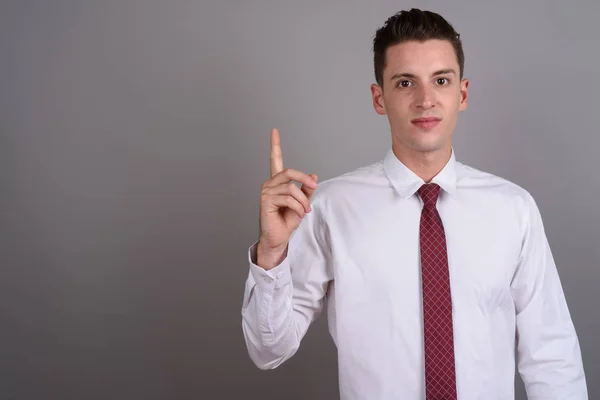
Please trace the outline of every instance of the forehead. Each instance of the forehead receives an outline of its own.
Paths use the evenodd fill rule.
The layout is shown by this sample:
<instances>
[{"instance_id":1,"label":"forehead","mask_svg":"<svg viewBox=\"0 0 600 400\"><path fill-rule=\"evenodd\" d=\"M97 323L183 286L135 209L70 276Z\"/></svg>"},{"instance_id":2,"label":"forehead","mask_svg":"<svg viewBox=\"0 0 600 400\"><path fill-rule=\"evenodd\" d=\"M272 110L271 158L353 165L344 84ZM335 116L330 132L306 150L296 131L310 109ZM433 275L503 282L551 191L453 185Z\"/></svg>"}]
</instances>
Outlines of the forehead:
<instances>
[{"instance_id":1,"label":"forehead","mask_svg":"<svg viewBox=\"0 0 600 400\"><path fill-rule=\"evenodd\" d=\"M439 40L435 39L421 42L417 41L409 41L391 46L386 50L386 58L384 76L390 76L397 73L410 73L416 75L428 75L436 71L453 68L457 71L459 67L455 51L451 43L446 40Z\"/></svg>"}]
</instances>

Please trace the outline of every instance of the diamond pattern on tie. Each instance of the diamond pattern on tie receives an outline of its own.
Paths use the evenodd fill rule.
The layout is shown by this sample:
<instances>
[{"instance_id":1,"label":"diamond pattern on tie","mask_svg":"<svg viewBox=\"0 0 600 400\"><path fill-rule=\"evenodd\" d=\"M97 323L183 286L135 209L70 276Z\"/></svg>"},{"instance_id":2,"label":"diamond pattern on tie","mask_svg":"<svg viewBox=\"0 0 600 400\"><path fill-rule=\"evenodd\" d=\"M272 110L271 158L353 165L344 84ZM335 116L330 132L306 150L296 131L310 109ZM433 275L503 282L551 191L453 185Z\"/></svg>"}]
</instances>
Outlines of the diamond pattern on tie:
<instances>
[{"instance_id":1,"label":"diamond pattern on tie","mask_svg":"<svg viewBox=\"0 0 600 400\"><path fill-rule=\"evenodd\" d=\"M425 359L426 400L457 400L454 351L452 308L445 233L442 221L436 207L437 200L440 192L440 187L436 184L425 184L417 191L424 203L421 216L420 227L420 243L423 295L424 337Z\"/></svg>"}]
</instances>

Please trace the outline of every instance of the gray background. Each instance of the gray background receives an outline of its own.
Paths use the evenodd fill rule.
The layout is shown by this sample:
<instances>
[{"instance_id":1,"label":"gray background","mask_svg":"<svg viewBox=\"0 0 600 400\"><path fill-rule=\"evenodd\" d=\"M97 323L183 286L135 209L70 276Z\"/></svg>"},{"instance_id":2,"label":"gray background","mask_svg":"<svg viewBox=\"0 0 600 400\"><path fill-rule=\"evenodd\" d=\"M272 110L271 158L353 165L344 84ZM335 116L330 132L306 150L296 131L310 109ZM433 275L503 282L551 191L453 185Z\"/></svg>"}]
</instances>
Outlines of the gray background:
<instances>
[{"instance_id":1,"label":"gray background","mask_svg":"<svg viewBox=\"0 0 600 400\"><path fill-rule=\"evenodd\" d=\"M466 76L471 79L469 109L461 115L454 139L458 160L509 179L527 188L538 201L582 347L591 398L600 396L600 318L597 305L600 260L598 196L599 101L598 50L600 3L594 0L573 2L547 1L409 1L149 1L1 0L0 9L0 399L333 399L338 395L335 351L322 317L309 331L299 353L276 371L258 371L247 356L241 329L240 306L247 272L246 249L257 238L259 187L269 174L269 136L272 126L281 129L285 165L320 175L321 181L382 158L391 142L386 118L374 114L369 86L373 82L371 41L375 31L393 12L413 6L438 11L462 34L466 56ZM519 400L525 398L518 382Z\"/></svg>"}]
</instances>

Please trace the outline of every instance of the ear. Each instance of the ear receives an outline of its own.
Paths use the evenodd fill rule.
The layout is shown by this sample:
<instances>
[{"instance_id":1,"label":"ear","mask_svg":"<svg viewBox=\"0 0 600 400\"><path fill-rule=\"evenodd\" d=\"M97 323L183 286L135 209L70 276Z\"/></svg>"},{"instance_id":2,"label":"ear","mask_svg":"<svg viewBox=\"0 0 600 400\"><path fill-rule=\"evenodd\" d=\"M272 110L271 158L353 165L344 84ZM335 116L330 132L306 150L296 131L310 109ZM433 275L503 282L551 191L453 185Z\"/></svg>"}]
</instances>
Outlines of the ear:
<instances>
[{"instance_id":1,"label":"ear","mask_svg":"<svg viewBox=\"0 0 600 400\"><path fill-rule=\"evenodd\" d=\"M380 115L386 115L385 105L384 103L383 94L383 90L380 86L376 84L372 84L371 87L373 105L376 112Z\"/></svg>"},{"instance_id":2,"label":"ear","mask_svg":"<svg viewBox=\"0 0 600 400\"><path fill-rule=\"evenodd\" d=\"M468 92L469 80L465 78L461 81L461 86L460 91L461 97L459 107L459 111L463 111L467 109L468 105Z\"/></svg>"}]
</instances>

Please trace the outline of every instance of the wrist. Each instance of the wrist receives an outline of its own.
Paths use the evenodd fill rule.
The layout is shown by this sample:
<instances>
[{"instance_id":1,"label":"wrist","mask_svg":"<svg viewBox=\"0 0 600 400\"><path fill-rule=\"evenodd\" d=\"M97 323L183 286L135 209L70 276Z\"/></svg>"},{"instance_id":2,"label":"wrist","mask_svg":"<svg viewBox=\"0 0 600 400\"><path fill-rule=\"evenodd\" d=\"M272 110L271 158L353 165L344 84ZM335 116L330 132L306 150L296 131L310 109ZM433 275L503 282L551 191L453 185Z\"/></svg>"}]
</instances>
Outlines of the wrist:
<instances>
[{"instance_id":1,"label":"wrist","mask_svg":"<svg viewBox=\"0 0 600 400\"><path fill-rule=\"evenodd\" d=\"M269 248L263 245L259 239L257 246L257 260L256 264L265 270L269 270L274 268L280 264L286 258L288 246L287 243L283 246L276 248Z\"/></svg>"}]
</instances>

